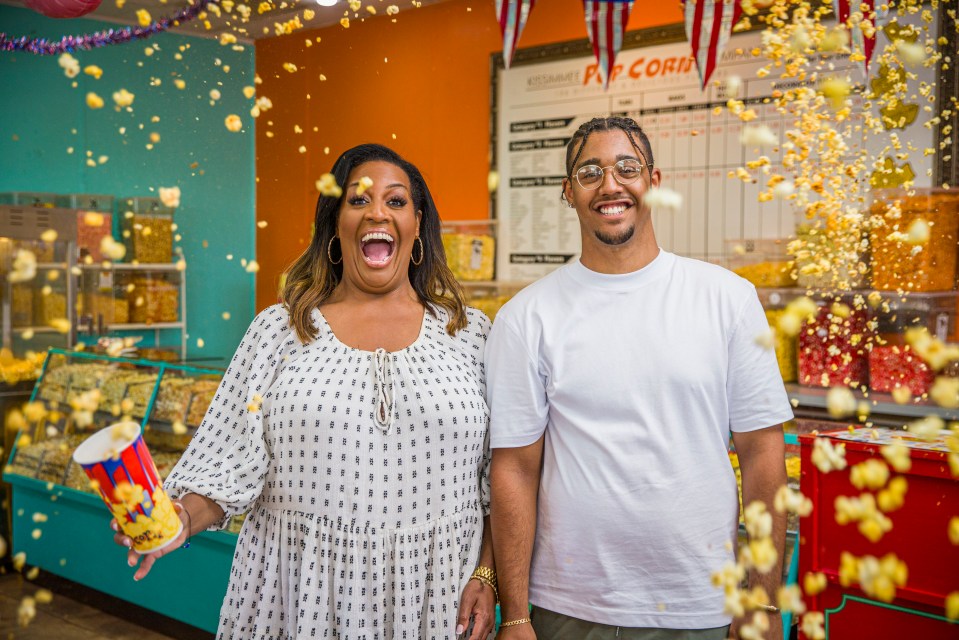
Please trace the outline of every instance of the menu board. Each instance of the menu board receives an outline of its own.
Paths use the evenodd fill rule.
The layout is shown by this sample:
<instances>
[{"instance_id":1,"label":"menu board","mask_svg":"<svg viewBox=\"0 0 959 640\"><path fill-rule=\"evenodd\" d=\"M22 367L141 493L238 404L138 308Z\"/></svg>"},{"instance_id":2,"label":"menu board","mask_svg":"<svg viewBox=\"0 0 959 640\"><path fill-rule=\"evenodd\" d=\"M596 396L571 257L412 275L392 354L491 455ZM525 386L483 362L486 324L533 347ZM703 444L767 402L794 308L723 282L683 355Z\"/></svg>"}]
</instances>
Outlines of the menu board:
<instances>
[{"instance_id":1,"label":"menu board","mask_svg":"<svg viewBox=\"0 0 959 640\"><path fill-rule=\"evenodd\" d=\"M580 228L576 212L560 200L565 172L565 148L580 124L594 116L626 115L638 121L650 139L656 167L662 171L662 184L682 195L683 207L677 212L653 212L653 223L659 245L673 253L722 264L727 245L742 239L775 239L793 236L798 217L790 204L778 199L761 204L758 200L764 179L753 183L727 177L753 155L740 141L743 123L726 110L725 79L736 75L743 81L738 97L759 114L754 124L767 124L781 142L791 122L777 111L769 98L776 89L789 89L789 82L755 75L765 62L749 53L760 44L760 31L733 35L708 86L703 91L681 26L651 32L656 44L642 46L644 31L626 34L633 47L620 51L608 90L604 92L594 56L585 42L550 46L555 51L519 50L510 69L494 68L494 108L491 124L495 165L501 180L492 205L498 221L497 280L526 281L541 277L580 254ZM902 140L920 150L932 145L933 131L916 122L897 132ZM919 152L909 158L919 186L930 186L932 159ZM866 82L859 66L840 55L829 60L837 74L849 75L854 85ZM774 172L781 167L782 150L765 149ZM861 121L862 101L857 98L853 111ZM932 70L920 69L920 79L931 80ZM852 149L867 143L860 134ZM874 141L879 150L888 139Z\"/></svg>"}]
</instances>

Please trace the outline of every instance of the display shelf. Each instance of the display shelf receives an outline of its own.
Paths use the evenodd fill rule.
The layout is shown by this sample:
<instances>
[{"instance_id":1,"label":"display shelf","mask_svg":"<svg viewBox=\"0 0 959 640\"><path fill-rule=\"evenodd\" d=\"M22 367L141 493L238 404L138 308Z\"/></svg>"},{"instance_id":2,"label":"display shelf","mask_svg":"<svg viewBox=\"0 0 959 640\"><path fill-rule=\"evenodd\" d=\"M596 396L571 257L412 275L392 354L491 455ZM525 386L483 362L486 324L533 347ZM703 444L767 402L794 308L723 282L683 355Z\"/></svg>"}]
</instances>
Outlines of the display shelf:
<instances>
[{"instance_id":1,"label":"display shelf","mask_svg":"<svg viewBox=\"0 0 959 640\"><path fill-rule=\"evenodd\" d=\"M109 323L104 326L110 330L150 330L173 329L181 329L185 327L185 322L168 322L146 323Z\"/></svg>"},{"instance_id":2,"label":"display shelf","mask_svg":"<svg viewBox=\"0 0 959 640\"><path fill-rule=\"evenodd\" d=\"M96 270L107 271L111 270L118 271L161 271L166 272L183 270L174 263L128 263L110 262L108 263L96 263L79 265L82 270Z\"/></svg>"},{"instance_id":3,"label":"display shelf","mask_svg":"<svg viewBox=\"0 0 959 640\"><path fill-rule=\"evenodd\" d=\"M23 326L13 327L9 330L13 333L21 334L28 331L32 331L35 333L58 333L59 331L52 327L44 325L40 326Z\"/></svg>"},{"instance_id":4,"label":"display shelf","mask_svg":"<svg viewBox=\"0 0 959 640\"><path fill-rule=\"evenodd\" d=\"M38 262L35 267L39 270L46 270L65 269L69 268L69 264L62 262Z\"/></svg>"}]
</instances>

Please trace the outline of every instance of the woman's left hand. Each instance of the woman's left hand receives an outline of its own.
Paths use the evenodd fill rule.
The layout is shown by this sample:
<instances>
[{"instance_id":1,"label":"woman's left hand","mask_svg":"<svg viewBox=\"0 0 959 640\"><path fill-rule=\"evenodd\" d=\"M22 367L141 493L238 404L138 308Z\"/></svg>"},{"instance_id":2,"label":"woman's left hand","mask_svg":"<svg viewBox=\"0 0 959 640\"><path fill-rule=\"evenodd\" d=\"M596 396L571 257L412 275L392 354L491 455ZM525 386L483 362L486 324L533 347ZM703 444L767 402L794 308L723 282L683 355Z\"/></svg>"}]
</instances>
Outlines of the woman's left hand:
<instances>
[{"instance_id":1,"label":"woman's left hand","mask_svg":"<svg viewBox=\"0 0 959 640\"><path fill-rule=\"evenodd\" d=\"M456 630L456 636L459 637L469 626L470 618L474 620L472 632L468 637L464 635L462 640L484 640L492 633L495 622L495 600L492 588L477 579L470 579L463 590L459 608Z\"/></svg>"}]
</instances>

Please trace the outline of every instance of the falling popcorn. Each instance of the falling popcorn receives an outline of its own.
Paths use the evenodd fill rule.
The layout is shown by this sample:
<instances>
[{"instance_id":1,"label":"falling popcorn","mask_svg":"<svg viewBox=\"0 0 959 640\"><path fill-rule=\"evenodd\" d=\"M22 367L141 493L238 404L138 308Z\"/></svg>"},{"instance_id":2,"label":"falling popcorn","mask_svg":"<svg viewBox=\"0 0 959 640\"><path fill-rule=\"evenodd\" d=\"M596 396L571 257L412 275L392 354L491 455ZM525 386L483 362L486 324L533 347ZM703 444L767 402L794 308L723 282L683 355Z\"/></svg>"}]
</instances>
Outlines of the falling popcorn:
<instances>
[{"instance_id":1,"label":"falling popcorn","mask_svg":"<svg viewBox=\"0 0 959 640\"><path fill-rule=\"evenodd\" d=\"M202 348L205 346L205 342L202 338L198 338L196 342L198 348Z\"/></svg>"},{"instance_id":2,"label":"falling popcorn","mask_svg":"<svg viewBox=\"0 0 959 640\"><path fill-rule=\"evenodd\" d=\"M857 402L855 396L848 387L843 386L841 387L831 387L827 393L826 400L827 409L830 416L836 419L841 419L854 414L857 408Z\"/></svg>"},{"instance_id":3,"label":"falling popcorn","mask_svg":"<svg viewBox=\"0 0 959 640\"><path fill-rule=\"evenodd\" d=\"M130 421L115 424L111 429L111 438L115 441L127 442L132 440L137 437L139 426L137 423Z\"/></svg>"},{"instance_id":4,"label":"falling popcorn","mask_svg":"<svg viewBox=\"0 0 959 640\"><path fill-rule=\"evenodd\" d=\"M912 393L910 387L898 386L892 390L891 394L895 403L902 405L908 404L912 398Z\"/></svg>"},{"instance_id":5,"label":"falling popcorn","mask_svg":"<svg viewBox=\"0 0 959 640\"><path fill-rule=\"evenodd\" d=\"M320 179L316 181L315 185L318 191L324 196L339 198L342 194L342 189L337 184L334 176L330 172L322 175Z\"/></svg>"},{"instance_id":6,"label":"falling popcorn","mask_svg":"<svg viewBox=\"0 0 959 640\"><path fill-rule=\"evenodd\" d=\"M906 425L906 429L912 434L924 441L932 441L938 438L940 434L945 428L945 422L938 416L932 415L912 422Z\"/></svg>"},{"instance_id":7,"label":"falling popcorn","mask_svg":"<svg viewBox=\"0 0 959 640\"><path fill-rule=\"evenodd\" d=\"M875 490L885 486L890 474L887 465L883 462L877 459L869 459L853 466L850 471L850 482L858 489L868 489Z\"/></svg>"},{"instance_id":8,"label":"falling popcorn","mask_svg":"<svg viewBox=\"0 0 959 640\"><path fill-rule=\"evenodd\" d=\"M811 513L813 506L812 501L806 497L799 491L794 490L785 485L780 487L775 496L774 501L774 508L779 512L795 512L801 517L806 517Z\"/></svg>"},{"instance_id":9,"label":"falling popcorn","mask_svg":"<svg viewBox=\"0 0 959 640\"><path fill-rule=\"evenodd\" d=\"M880 450L882 455L894 470L901 473L909 471L911 467L910 448L904 444L901 440L898 439L888 445L883 446Z\"/></svg>"},{"instance_id":10,"label":"falling popcorn","mask_svg":"<svg viewBox=\"0 0 959 640\"><path fill-rule=\"evenodd\" d=\"M186 425L180 420L175 420L172 424L172 430L174 434L179 435L183 435L187 433L188 429Z\"/></svg>"},{"instance_id":11,"label":"falling popcorn","mask_svg":"<svg viewBox=\"0 0 959 640\"><path fill-rule=\"evenodd\" d=\"M120 260L126 255L126 248L124 244L116 241L112 236L105 236L101 239L100 246L100 251L105 257L111 260Z\"/></svg>"},{"instance_id":12,"label":"falling popcorn","mask_svg":"<svg viewBox=\"0 0 959 640\"><path fill-rule=\"evenodd\" d=\"M775 349L776 339L775 329L769 328L762 331L754 339L754 343L766 350L771 350Z\"/></svg>"},{"instance_id":13,"label":"falling popcorn","mask_svg":"<svg viewBox=\"0 0 959 640\"><path fill-rule=\"evenodd\" d=\"M103 70L99 67L95 65L87 65L83 70L85 74L89 75L98 80L103 75Z\"/></svg>"},{"instance_id":14,"label":"falling popcorn","mask_svg":"<svg viewBox=\"0 0 959 640\"><path fill-rule=\"evenodd\" d=\"M140 9L136 11L137 21L141 27L147 27L151 25L152 19L150 13L145 9Z\"/></svg>"},{"instance_id":15,"label":"falling popcorn","mask_svg":"<svg viewBox=\"0 0 959 640\"><path fill-rule=\"evenodd\" d=\"M25 628L29 625L36 615L36 608L34 598L30 596L25 596L21 601L17 609L17 619L20 626Z\"/></svg>"},{"instance_id":16,"label":"falling popcorn","mask_svg":"<svg viewBox=\"0 0 959 640\"><path fill-rule=\"evenodd\" d=\"M785 586L780 588L777 595L778 606L782 611L798 615L805 613L806 609L801 590L797 584Z\"/></svg>"},{"instance_id":17,"label":"falling popcorn","mask_svg":"<svg viewBox=\"0 0 959 640\"><path fill-rule=\"evenodd\" d=\"M663 209L673 211L678 211L682 206L682 196L678 193L666 187L660 187L649 190L643 197L643 202L652 209Z\"/></svg>"},{"instance_id":18,"label":"falling popcorn","mask_svg":"<svg viewBox=\"0 0 959 640\"><path fill-rule=\"evenodd\" d=\"M248 273L256 273L259 271L260 267L256 260L251 260L246 264L245 271Z\"/></svg>"},{"instance_id":19,"label":"falling popcorn","mask_svg":"<svg viewBox=\"0 0 959 640\"><path fill-rule=\"evenodd\" d=\"M396 15L399 11L399 7L396 5L389 5L386 10L387 15L391 15L389 16Z\"/></svg>"},{"instance_id":20,"label":"falling popcorn","mask_svg":"<svg viewBox=\"0 0 959 640\"><path fill-rule=\"evenodd\" d=\"M122 108L129 107L133 102L136 96L125 89L122 88L118 91L113 93L112 97L117 107Z\"/></svg>"},{"instance_id":21,"label":"falling popcorn","mask_svg":"<svg viewBox=\"0 0 959 640\"><path fill-rule=\"evenodd\" d=\"M255 87L251 86L245 86L243 89L243 94L245 98L250 99L254 97L256 91Z\"/></svg>"},{"instance_id":22,"label":"falling popcorn","mask_svg":"<svg viewBox=\"0 0 959 640\"><path fill-rule=\"evenodd\" d=\"M180 78L177 78L172 81L178 90L182 90L185 89L186 85L186 81Z\"/></svg>"},{"instance_id":23,"label":"falling popcorn","mask_svg":"<svg viewBox=\"0 0 959 640\"><path fill-rule=\"evenodd\" d=\"M176 208L180 206L181 189L177 186L168 188L162 187L158 188L159 197L163 205L170 208Z\"/></svg>"},{"instance_id":24,"label":"falling popcorn","mask_svg":"<svg viewBox=\"0 0 959 640\"><path fill-rule=\"evenodd\" d=\"M232 132L238 132L242 129L243 125L242 121L239 116L233 114L229 114L225 119L225 125L228 130Z\"/></svg>"},{"instance_id":25,"label":"falling popcorn","mask_svg":"<svg viewBox=\"0 0 959 640\"><path fill-rule=\"evenodd\" d=\"M929 397L938 405L945 408L952 409L959 408L959 378L943 376L938 376L929 391Z\"/></svg>"},{"instance_id":26,"label":"falling popcorn","mask_svg":"<svg viewBox=\"0 0 959 640\"><path fill-rule=\"evenodd\" d=\"M824 573L818 572L807 572L803 580L803 590L807 596L815 596L824 591L827 586L827 579Z\"/></svg>"},{"instance_id":27,"label":"falling popcorn","mask_svg":"<svg viewBox=\"0 0 959 640\"><path fill-rule=\"evenodd\" d=\"M104 106L104 102L102 98L93 92L88 92L86 96L86 102L87 106L91 109L99 109Z\"/></svg>"},{"instance_id":28,"label":"falling popcorn","mask_svg":"<svg viewBox=\"0 0 959 640\"><path fill-rule=\"evenodd\" d=\"M841 470L845 468L847 464L845 458L845 446L842 442L834 446L830 440L826 438L817 438L814 442L814 448L811 457L812 462L821 472L826 473L836 470Z\"/></svg>"},{"instance_id":29,"label":"falling popcorn","mask_svg":"<svg viewBox=\"0 0 959 640\"><path fill-rule=\"evenodd\" d=\"M775 146L779 144L778 139L769 127L765 125L756 126L746 125L741 131L740 141L743 146L752 147Z\"/></svg>"},{"instance_id":30,"label":"falling popcorn","mask_svg":"<svg viewBox=\"0 0 959 640\"><path fill-rule=\"evenodd\" d=\"M959 591L954 591L947 596L945 602L945 614L947 619L954 621L959 621Z\"/></svg>"},{"instance_id":31,"label":"falling popcorn","mask_svg":"<svg viewBox=\"0 0 959 640\"><path fill-rule=\"evenodd\" d=\"M930 227L929 223L921 219L916 219L910 226L907 232L907 237L906 241L910 244L915 245L925 245L930 240Z\"/></svg>"},{"instance_id":32,"label":"falling popcorn","mask_svg":"<svg viewBox=\"0 0 959 640\"><path fill-rule=\"evenodd\" d=\"M80 68L79 61L70 54L68 53L64 53L59 56L58 61L59 66L64 69L64 74L69 78L75 78L80 72Z\"/></svg>"},{"instance_id":33,"label":"falling popcorn","mask_svg":"<svg viewBox=\"0 0 959 640\"><path fill-rule=\"evenodd\" d=\"M903 506L908 486L907 480L903 477L897 476L890 481L888 487L884 489L877 494L877 503L879 507L885 514L897 510Z\"/></svg>"},{"instance_id":34,"label":"falling popcorn","mask_svg":"<svg viewBox=\"0 0 959 640\"><path fill-rule=\"evenodd\" d=\"M359 179L358 184L356 190L356 195L362 195L365 191L373 186L373 182L372 179L366 176L364 176Z\"/></svg>"},{"instance_id":35,"label":"falling popcorn","mask_svg":"<svg viewBox=\"0 0 959 640\"><path fill-rule=\"evenodd\" d=\"M497 191L499 184L500 177L498 172L494 170L490 170L488 174L487 185L488 191L492 193Z\"/></svg>"},{"instance_id":36,"label":"falling popcorn","mask_svg":"<svg viewBox=\"0 0 959 640\"><path fill-rule=\"evenodd\" d=\"M293 63L290 62L286 62L282 65L284 69L285 70L290 73L295 73L298 69L297 65Z\"/></svg>"},{"instance_id":37,"label":"falling popcorn","mask_svg":"<svg viewBox=\"0 0 959 640\"><path fill-rule=\"evenodd\" d=\"M801 626L801 633L809 640L825 640L826 636L824 628L824 614L820 612L809 612L802 617Z\"/></svg>"},{"instance_id":38,"label":"falling popcorn","mask_svg":"<svg viewBox=\"0 0 959 640\"><path fill-rule=\"evenodd\" d=\"M8 281L12 283L26 282L35 278L37 271L37 261L34 253L25 249L17 249L12 266L12 270L7 276Z\"/></svg>"},{"instance_id":39,"label":"falling popcorn","mask_svg":"<svg viewBox=\"0 0 959 640\"><path fill-rule=\"evenodd\" d=\"M220 99L221 97L221 93L218 89L213 89L209 91L209 96L211 100L216 101Z\"/></svg>"},{"instance_id":40,"label":"falling popcorn","mask_svg":"<svg viewBox=\"0 0 959 640\"><path fill-rule=\"evenodd\" d=\"M788 180L784 180L777 183L773 188L773 196L780 199L788 199L795 191L795 186L793 182Z\"/></svg>"}]
</instances>

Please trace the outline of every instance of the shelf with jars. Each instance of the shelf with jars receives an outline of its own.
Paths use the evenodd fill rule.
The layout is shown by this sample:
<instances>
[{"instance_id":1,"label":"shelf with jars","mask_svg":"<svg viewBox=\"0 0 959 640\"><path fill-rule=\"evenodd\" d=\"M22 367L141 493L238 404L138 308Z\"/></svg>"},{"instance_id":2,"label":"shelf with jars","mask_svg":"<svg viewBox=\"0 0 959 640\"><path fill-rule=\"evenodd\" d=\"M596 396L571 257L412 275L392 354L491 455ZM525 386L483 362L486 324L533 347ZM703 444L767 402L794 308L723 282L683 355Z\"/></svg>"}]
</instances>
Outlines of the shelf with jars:
<instances>
[{"instance_id":1,"label":"shelf with jars","mask_svg":"<svg viewBox=\"0 0 959 640\"><path fill-rule=\"evenodd\" d=\"M178 338L175 348L182 360L186 355L186 275L181 262L175 263L173 209L164 208L155 198L128 198L119 200L122 215L114 216L114 197L101 195L7 194L0 194L0 202L30 202L38 205L0 204L0 269L6 273L15 270L14 259L21 249L29 254L33 276L10 286L4 277L3 346L18 355L52 346L71 348L80 341L89 342L109 333L140 331L153 332L153 345L158 348L170 336L163 331L174 330ZM113 222L117 223L119 238L124 262L110 260L102 251L113 238ZM65 336L61 341L40 337L59 332Z\"/></svg>"},{"instance_id":2,"label":"shelf with jars","mask_svg":"<svg viewBox=\"0 0 959 640\"><path fill-rule=\"evenodd\" d=\"M140 359L121 358L51 349L31 397L31 404L12 421L20 428L4 472L4 480L12 485L12 542L14 553L25 552L30 565L214 632L242 518L232 518L226 531L205 532L192 537L189 553L171 555L158 574L132 588L131 571L120 558L107 526L110 517L82 469L72 459L73 451L88 435L125 417L138 422L162 480L173 469L203 419L222 379L222 371ZM47 517L41 526L32 516L40 512ZM185 571L196 578L186 584L180 579ZM174 591L187 597L167 598ZM35 537L38 528L43 538Z\"/></svg>"}]
</instances>

